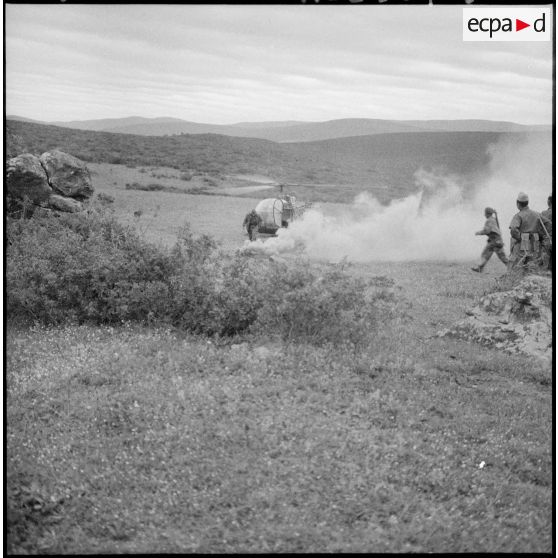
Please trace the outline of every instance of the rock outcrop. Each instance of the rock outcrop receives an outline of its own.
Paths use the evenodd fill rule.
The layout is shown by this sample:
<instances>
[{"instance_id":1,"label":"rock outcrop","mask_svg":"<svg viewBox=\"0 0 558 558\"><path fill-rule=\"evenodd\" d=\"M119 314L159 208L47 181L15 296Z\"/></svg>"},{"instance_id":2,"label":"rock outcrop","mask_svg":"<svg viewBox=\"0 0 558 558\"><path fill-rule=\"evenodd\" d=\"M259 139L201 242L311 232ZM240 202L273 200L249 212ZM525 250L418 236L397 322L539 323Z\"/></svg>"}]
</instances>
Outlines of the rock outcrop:
<instances>
[{"instance_id":1,"label":"rock outcrop","mask_svg":"<svg viewBox=\"0 0 558 558\"><path fill-rule=\"evenodd\" d=\"M10 204L18 208L24 206L24 201L33 208L38 207L68 212L77 212L83 210L83 203L93 195L93 189L89 171L84 163L75 157L60 151L44 152L40 157L27 153L21 154L9 160L6 167L6 187Z\"/></svg>"},{"instance_id":2,"label":"rock outcrop","mask_svg":"<svg viewBox=\"0 0 558 558\"><path fill-rule=\"evenodd\" d=\"M7 192L10 196L21 199L27 198L38 205L44 204L53 192L48 182L47 174L42 166L39 158L31 154L25 153L9 160L7 164L6 175L6 180Z\"/></svg>"},{"instance_id":3,"label":"rock outcrop","mask_svg":"<svg viewBox=\"0 0 558 558\"><path fill-rule=\"evenodd\" d=\"M551 363L552 355L552 278L547 276L529 275L522 280L519 285L509 291L491 293L482 297L477 305L466 312L467 317L448 329L438 333L439 336L452 336L476 342L512 353L528 355Z\"/></svg>"},{"instance_id":4,"label":"rock outcrop","mask_svg":"<svg viewBox=\"0 0 558 558\"><path fill-rule=\"evenodd\" d=\"M90 174L88 169L84 163L75 157L60 151L44 152L40 158L41 163L47 174L49 183L52 188L57 194L79 200L84 200L90 198L93 193Z\"/></svg>"}]
</instances>

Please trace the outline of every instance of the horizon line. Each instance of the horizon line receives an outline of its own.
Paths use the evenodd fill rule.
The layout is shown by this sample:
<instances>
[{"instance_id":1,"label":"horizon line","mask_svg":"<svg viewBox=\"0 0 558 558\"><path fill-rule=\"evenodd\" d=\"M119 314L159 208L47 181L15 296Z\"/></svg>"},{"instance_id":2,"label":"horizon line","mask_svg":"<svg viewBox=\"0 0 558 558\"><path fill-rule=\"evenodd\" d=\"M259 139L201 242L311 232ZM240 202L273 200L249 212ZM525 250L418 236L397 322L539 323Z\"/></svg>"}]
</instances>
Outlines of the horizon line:
<instances>
[{"instance_id":1,"label":"horizon line","mask_svg":"<svg viewBox=\"0 0 558 558\"><path fill-rule=\"evenodd\" d=\"M153 117L141 116L136 114L127 116L113 117L86 118L67 120L41 120L17 114L5 115L6 120L17 118L29 120L44 124L79 122L92 122L106 120L123 120L133 118L139 118L147 120L170 119L187 123L216 126L238 126L246 124L285 123L293 122L303 124L316 124L347 120L364 120L394 122L424 122L449 121L454 122L477 121L499 123L506 123L524 126L541 126L554 127L554 122L546 124L539 123L533 124L527 124L510 120L497 120L485 118L473 118L475 117L451 119L453 118L428 118L424 119L416 118L399 119L389 118L359 117L350 117L332 118L324 120L299 120L295 119L277 120L242 120L231 123L215 123L194 121L172 116L157 116Z\"/></svg>"}]
</instances>

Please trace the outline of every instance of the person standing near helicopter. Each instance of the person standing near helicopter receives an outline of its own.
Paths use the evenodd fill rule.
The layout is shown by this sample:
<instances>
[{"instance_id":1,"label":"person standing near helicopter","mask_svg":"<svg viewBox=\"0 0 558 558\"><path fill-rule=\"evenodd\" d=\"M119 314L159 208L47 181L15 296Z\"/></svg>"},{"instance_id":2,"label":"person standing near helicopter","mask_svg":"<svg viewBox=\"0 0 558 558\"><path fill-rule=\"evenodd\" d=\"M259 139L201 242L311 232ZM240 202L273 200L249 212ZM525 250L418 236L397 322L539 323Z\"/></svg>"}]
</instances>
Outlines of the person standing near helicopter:
<instances>
[{"instance_id":1,"label":"person standing near helicopter","mask_svg":"<svg viewBox=\"0 0 558 558\"><path fill-rule=\"evenodd\" d=\"M243 228L246 227L250 241L255 240L257 231L262 223L262 219L253 208L245 217L243 224Z\"/></svg>"}]
</instances>

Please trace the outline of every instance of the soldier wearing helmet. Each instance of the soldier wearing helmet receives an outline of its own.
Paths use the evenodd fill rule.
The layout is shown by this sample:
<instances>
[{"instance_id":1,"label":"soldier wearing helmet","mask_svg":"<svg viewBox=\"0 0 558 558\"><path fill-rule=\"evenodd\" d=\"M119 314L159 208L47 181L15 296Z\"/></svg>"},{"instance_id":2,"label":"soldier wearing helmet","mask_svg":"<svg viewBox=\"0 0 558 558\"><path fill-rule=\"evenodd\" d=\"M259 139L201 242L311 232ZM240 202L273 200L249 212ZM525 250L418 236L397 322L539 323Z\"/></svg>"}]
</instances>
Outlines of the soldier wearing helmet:
<instances>
[{"instance_id":1,"label":"soldier wearing helmet","mask_svg":"<svg viewBox=\"0 0 558 558\"><path fill-rule=\"evenodd\" d=\"M543 232L542 224L546 218L543 220L538 212L532 210L528 207L529 201L528 195L521 191L518 195L516 203L519 212L514 215L510 224L511 243L510 246L510 263L512 267L519 258L521 253L534 258L538 251L538 238Z\"/></svg>"},{"instance_id":2,"label":"soldier wearing helmet","mask_svg":"<svg viewBox=\"0 0 558 558\"><path fill-rule=\"evenodd\" d=\"M481 261L479 265L470 269L476 272L482 272L484 267L491 257L494 252L502 262L506 265L508 264L508 260L505 254L503 242L495 209L487 206L484 211L486 219L483 229L474 233L477 235L487 235L487 243L481 255Z\"/></svg>"}]
</instances>

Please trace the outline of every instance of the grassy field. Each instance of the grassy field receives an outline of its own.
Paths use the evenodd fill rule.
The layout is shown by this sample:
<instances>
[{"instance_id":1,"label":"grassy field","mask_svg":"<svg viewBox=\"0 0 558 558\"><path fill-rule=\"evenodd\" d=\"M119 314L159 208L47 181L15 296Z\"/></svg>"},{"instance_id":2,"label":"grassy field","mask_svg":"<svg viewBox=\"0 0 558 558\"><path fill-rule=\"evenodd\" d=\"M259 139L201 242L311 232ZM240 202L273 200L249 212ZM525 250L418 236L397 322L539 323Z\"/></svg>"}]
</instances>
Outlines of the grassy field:
<instances>
[{"instance_id":1,"label":"grassy field","mask_svg":"<svg viewBox=\"0 0 558 558\"><path fill-rule=\"evenodd\" d=\"M291 552L552 552L552 370L526 357L514 356L462 341L436 337L436 332L453 324L484 293L492 289L500 268L491 262L483 276L474 275L463 262L347 264L346 269L355 276L393 279L399 312L396 319L386 319L367 347L360 350L281 343L256 333L238 338L219 339L188 335L173 329L126 324L117 327L81 325L25 328L10 323L6 335L6 438L8 521L7 551L12 554ZM164 169L142 171L121 166L93 165L96 191L114 196L113 210L122 221L135 222L146 237L168 245L184 220L198 233L210 233L229 251L245 241L240 222L257 198L130 190L124 184L157 182L186 189L202 184L183 180ZM316 270L326 270L330 264L315 261Z\"/></svg>"},{"instance_id":2,"label":"grassy field","mask_svg":"<svg viewBox=\"0 0 558 558\"><path fill-rule=\"evenodd\" d=\"M248 238L246 232L242 227L244 216L262 199L279 195L279 187L249 180L241 175L212 179L212 184L208 186L207 176L199 175L188 181L180 180L180 171L162 167L145 167L131 168L123 165L101 164L90 163L88 167L92 174L92 181L96 192L114 197L113 210L120 221L129 224L134 224L146 239L170 246L175 242L178 230L187 222L197 234L211 234L226 250L235 250ZM141 187L156 183L165 189L173 188L178 191L152 191L126 188L126 184L137 184ZM301 202L312 201L316 196L306 196L311 187L297 186L295 193ZM338 191L333 199L338 203L352 201L346 192ZM323 202L322 207L334 210L337 203ZM285 187L285 193L291 191Z\"/></svg>"},{"instance_id":3,"label":"grassy field","mask_svg":"<svg viewBox=\"0 0 558 558\"><path fill-rule=\"evenodd\" d=\"M178 230L187 222L197 234L210 234L226 248L232 248L242 243L248 237L242 227L244 216L254 207L259 200L252 198L245 198L221 195L202 195L186 193L192 189L203 186L203 177L196 177L190 182L185 182L176 177L180 173L171 169L156 169L143 173L139 171L144 167L133 169L121 165L99 164L88 165L93 174L92 179L96 192L110 195L114 197L113 209L119 220L128 224L134 223L149 241L172 245L176 240ZM144 184L157 182L167 187L183 188L184 193L134 190L126 189L126 185L135 183Z\"/></svg>"},{"instance_id":4,"label":"grassy field","mask_svg":"<svg viewBox=\"0 0 558 558\"><path fill-rule=\"evenodd\" d=\"M221 343L165 330L129 327L10 328L7 335L7 417L8 497L11 504L9 550L14 553L167 552L549 552L551 548L552 499L551 372L527 360L456 341L429 337L439 310L447 320L480 288L462 279L460 297L431 295L430 279L403 290L402 297L424 296L422 307L410 307L411 319L387 326L367 353L270 344L268 340L252 338ZM447 268L433 269L438 278L447 278ZM419 278L425 267L411 269Z\"/></svg>"}]
</instances>

